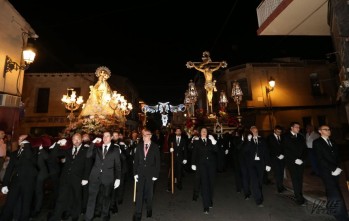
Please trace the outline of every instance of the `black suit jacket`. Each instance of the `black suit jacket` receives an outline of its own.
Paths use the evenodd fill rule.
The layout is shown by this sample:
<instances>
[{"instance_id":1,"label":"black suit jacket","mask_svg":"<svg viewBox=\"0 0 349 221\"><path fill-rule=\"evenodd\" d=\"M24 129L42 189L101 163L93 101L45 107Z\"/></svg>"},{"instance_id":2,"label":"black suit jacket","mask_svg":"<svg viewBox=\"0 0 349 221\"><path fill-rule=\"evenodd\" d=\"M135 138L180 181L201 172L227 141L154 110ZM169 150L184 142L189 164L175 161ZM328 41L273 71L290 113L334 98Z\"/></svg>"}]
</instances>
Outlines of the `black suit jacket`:
<instances>
[{"instance_id":1,"label":"black suit jacket","mask_svg":"<svg viewBox=\"0 0 349 221\"><path fill-rule=\"evenodd\" d=\"M61 180L63 181L72 180L70 179L79 180L81 183L81 180L88 180L92 164L92 162L91 158L87 158L88 147L83 146L82 144L74 160L73 155L73 148L65 149L66 150L59 148L59 144L56 144L53 150L52 154L56 157L61 157L65 158L65 162L63 165L61 176Z\"/></svg>"},{"instance_id":2,"label":"black suit jacket","mask_svg":"<svg viewBox=\"0 0 349 221\"><path fill-rule=\"evenodd\" d=\"M256 161L254 157L258 156L260 160L258 161L261 162L263 166L267 165L270 166L270 161L269 152L267 148L267 145L265 141L262 137L258 137L258 144L255 144L252 137L251 141L249 141L247 140L245 144L246 145L244 149L245 154L245 158L248 164L250 165L254 162Z\"/></svg>"},{"instance_id":3,"label":"black suit jacket","mask_svg":"<svg viewBox=\"0 0 349 221\"><path fill-rule=\"evenodd\" d=\"M105 159L103 159L102 148L95 147L94 144L91 144L88 150L87 156L92 158L94 162L89 178L90 182L95 182L99 180L102 184L107 185L113 185L116 179L120 179L121 175L121 169L120 150L116 144L110 144L108 151L106 154Z\"/></svg>"},{"instance_id":4,"label":"black suit jacket","mask_svg":"<svg viewBox=\"0 0 349 221\"><path fill-rule=\"evenodd\" d=\"M340 161L338 149L337 145L331 140L332 147L328 145L326 141L321 137L319 137L313 141L313 147L316 153L316 155L320 169L321 173L325 175L331 175L331 172L335 170L338 167L340 167Z\"/></svg>"},{"instance_id":5,"label":"black suit jacket","mask_svg":"<svg viewBox=\"0 0 349 221\"><path fill-rule=\"evenodd\" d=\"M140 142L137 146L135 151L134 160L134 175L139 175L137 176L143 175L150 178L150 177L154 177L159 178L160 168L160 155L159 146L153 142L152 141L148 150L147 156L145 157L144 147L144 143Z\"/></svg>"},{"instance_id":6,"label":"black suit jacket","mask_svg":"<svg viewBox=\"0 0 349 221\"><path fill-rule=\"evenodd\" d=\"M280 139L280 143L277 139L274 134L274 132L267 137L267 142L269 150L270 155L272 159L274 159L282 154L283 156L284 154L284 148Z\"/></svg>"},{"instance_id":7,"label":"black suit jacket","mask_svg":"<svg viewBox=\"0 0 349 221\"><path fill-rule=\"evenodd\" d=\"M186 137L182 135L180 139L180 142L178 146L176 141L177 137L175 136L172 137L171 145L173 144L174 151L174 155L176 159L180 160L187 159L187 149L188 141Z\"/></svg>"},{"instance_id":8,"label":"black suit jacket","mask_svg":"<svg viewBox=\"0 0 349 221\"><path fill-rule=\"evenodd\" d=\"M2 187L3 186L9 186L12 180L17 179L21 183L26 183L35 179L38 173L37 164L37 156L32 148L30 143L27 143L23 145L23 150L19 157L17 157L17 156L19 149L15 151L10 154L10 160L4 176L3 183Z\"/></svg>"},{"instance_id":9,"label":"black suit jacket","mask_svg":"<svg viewBox=\"0 0 349 221\"><path fill-rule=\"evenodd\" d=\"M207 136L206 142L206 146L204 143L202 139L200 137L198 140L194 140L193 143L193 148L192 161L192 165L200 165L201 162L206 159L210 160L210 162L216 164L216 156L218 148L217 145L213 145L210 139L209 140Z\"/></svg>"},{"instance_id":10,"label":"black suit jacket","mask_svg":"<svg viewBox=\"0 0 349 221\"><path fill-rule=\"evenodd\" d=\"M306 153L307 146L306 145L305 137L298 133L297 137L293 136L291 132L287 132L281 139L282 139L281 143L284 147L285 153L285 159L287 164L290 165L296 165L295 162L296 159L301 159L303 162L302 166L303 165L304 165Z\"/></svg>"},{"instance_id":11,"label":"black suit jacket","mask_svg":"<svg viewBox=\"0 0 349 221\"><path fill-rule=\"evenodd\" d=\"M38 177L36 177L40 180L43 180L47 178L49 176L49 172L48 168L47 163L46 163L49 157L49 155L46 149L42 148L44 149L38 149L36 153L37 155L37 159L38 173Z\"/></svg>"}]
</instances>

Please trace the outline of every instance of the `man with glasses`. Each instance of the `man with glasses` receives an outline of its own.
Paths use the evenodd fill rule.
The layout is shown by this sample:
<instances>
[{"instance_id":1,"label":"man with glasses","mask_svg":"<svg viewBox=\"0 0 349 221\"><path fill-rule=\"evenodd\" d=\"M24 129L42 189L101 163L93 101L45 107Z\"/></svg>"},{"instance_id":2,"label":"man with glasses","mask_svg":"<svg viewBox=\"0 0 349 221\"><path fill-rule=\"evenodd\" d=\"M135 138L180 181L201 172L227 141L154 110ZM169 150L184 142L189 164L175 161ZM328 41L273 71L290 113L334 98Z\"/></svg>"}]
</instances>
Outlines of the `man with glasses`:
<instances>
[{"instance_id":1,"label":"man with glasses","mask_svg":"<svg viewBox=\"0 0 349 221\"><path fill-rule=\"evenodd\" d=\"M318 131L320 134L322 136L313 141L313 146L316 156L319 168L320 175L323 181L325 188L327 198L327 202L326 206L329 214L333 215L337 220L349 220L345 202L342 195L339 183L339 179L341 171L340 166L340 160L338 148L334 141L330 139L331 131L328 125L322 125Z\"/></svg>"},{"instance_id":2,"label":"man with glasses","mask_svg":"<svg viewBox=\"0 0 349 221\"><path fill-rule=\"evenodd\" d=\"M281 142L285 149L285 157L286 165L289 170L296 200L296 203L300 205L305 206L305 199L303 196L303 185L304 161L306 153L306 147L307 149L305 138L299 133L300 129L300 124L297 122L292 122L290 125L290 131L285 134Z\"/></svg>"},{"instance_id":3,"label":"man with glasses","mask_svg":"<svg viewBox=\"0 0 349 221\"><path fill-rule=\"evenodd\" d=\"M152 204L153 194L154 182L158 179L160 171L160 155L159 146L155 142L151 142L151 137L152 135L150 131L145 128L142 132L143 138L143 142L138 143L135 151L134 160L134 178L136 182L136 210L134 215L133 220L141 220L142 214L143 201L146 200L147 217L152 217Z\"/></svg>"}]
</instances>

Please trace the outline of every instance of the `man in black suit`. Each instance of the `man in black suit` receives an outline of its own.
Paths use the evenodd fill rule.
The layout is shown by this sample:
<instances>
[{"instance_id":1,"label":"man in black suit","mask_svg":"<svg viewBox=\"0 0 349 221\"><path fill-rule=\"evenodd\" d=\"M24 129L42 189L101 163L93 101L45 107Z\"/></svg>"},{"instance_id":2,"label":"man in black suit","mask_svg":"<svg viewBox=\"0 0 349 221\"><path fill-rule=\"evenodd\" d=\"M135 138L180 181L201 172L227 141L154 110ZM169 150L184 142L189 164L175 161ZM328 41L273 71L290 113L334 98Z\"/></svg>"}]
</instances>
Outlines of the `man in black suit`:
<instances>
[{"instance_id":1,"label":"man in black suit","mask_svg":"<svg viewBox=\"0 0 349 221\"><path fill-rule=\"evenodd\" d=\"M34 151L30 143L26 139L28 135L21 135L18 140L19 148L15 151L10 154L10 158L8 166L5 173L3 182L3 186L1 190L3 194L8 194L0 219L2 221L11 221L15 210L16 210L16 217L20 220L29 220L31 207L37 174L38 174L37 165L37 156ZM20 208L18 210L17 205L20 204Z\"/></svg>"},{"instance_id":2,"label":"man in black suit","mask_svg":"<svg viewBox=\"0 0 349 221\"><path fill-rule=\"evenodd\" d=\"M340 174L342 170L340 168L340 159L339 155L338 148L334 141L330 139L331 133L330 127L327 125L321 125L318 130L321 136L313 141L313 147L316 154L317 163L320 168L320 175L322 179L325 186L326 193L327 199L327 205L328 213L334 216L336 220L343 221L349 221L347 210L343 196L340 189L339 180Z\"/></svg>"},{"instance_id":3,"label":"man in black suit","mask_svg":"<svg viewBox=\"0 0 349 221\"><path fill-rule=\"evenodd\" d=\"M110 220L109 212L112 195L112 190L117 188L120 184L121 170L120 151L117 145L111 143L112 137L111 132L103 132L103 141L102 148L95 148L95 143L100 143L102 139L100 138L95 138L89 148L87 156L92 158L94 162L89 178L89 195L85 218L86 221L90 221L93 219L96 205L96 202L98 202L98 206L102 206L101 213L102 221L106 221Z\"/></svg>"},{"instance_id":4,"label":"man in black suit","mask_svg":"<svg viewBox=\"0 0 349 221\"><path fill-rule=\"evenodd\" d=\"M294 194L296 199L296 203L300 205L305 206L305 199L303 196L303 181L304 165L303 161L305 160L306 148L307 148L305 138L299 133L300 129L300 124L297 122L292 122L290 126L290 131L285 134L282 139L281 143L284 147L285 153L285 157L286 165L289 170L292 182L292 185L294 190Z\"/></svg>"},{"instance_id":5,"label":"man in black suit","mask_svg":"<svg viewBox=\"0 0 349 221\"><path fill-rule=\"evenodd\" d=\"M180 128L176 128L175 132L176 136L172 137L172 141L170 142L171 146L170 145L170 150L171 154L173 151L174 163L174 177L177 181L177 187L180 191L182 188L182 174L183 170L182 165L187 163L187 139L186 137L182 135L182 132ZM168 185L168 189L170 192L171 188L171 176L169 178ZM169 168L171 171L171 163L169 163L170 167Z\"/></svg>"},{"instance_id":6,"label":"man in black suit","mask_svg":"<svg viewBox=\"0 0 349 221\"><path fill-rule=\"evenodd\" d=\"M204 213L207 214L209 213L209 208L213 208L213 193L214 181L217 169L217 163L216 154L218 149L216 144L217 142L212 135L208 135L207 128L202 128L200 132L200 138L196 138L193 142L192 167L193 171L198 170L200 175L201 185L201 192L203 200Z\"/></svg>"},{"instance_id":7,"label":"man in black suit","mask_svg":"<svg viewBox=\"0 0 349 221\"><path fill-rule=\"evenodd\" d=\"M143 142L139 143L135 151L134 160L134 178L136 182L136 210L133 219L136 220L141 220L142 214L143 201L146 200L147 217L152 217L152 203L153 195L154 181L158 180L160 169L160 155L159 146L155 143L150 141L152 135L150 131L145 128L142 132L143 138Z\"/></svg>"},{"instance_id":8,"label":"man in black suit","mask_svg":"<svg viewBox=\"0 0 349 221\"><path fill-rule=\"evenodd\" d=\"M265 140L260 136L258 134L258 129L256 126L252 126L250 129L251 134L248 135L246 143L245 152L245 156L247 163L250 177L252 194L254 198L256 203L258 207L263 207L263 194L262 190L263 182L264 171L269 172L271 168L270 163L269 154Z\"/></svg>"},{"instance_id":9,"label":"man in black suit","mask_svg":"<svg viewBox=\"0 0 349 221\"><path fill-rule=\"evenodd\" d=\"M65 145L66 141L65 139L59 140L56 145L52 146L53 150L51 153L57 157L63 157L65 160L62 170L60 181L60 185L59 194L54 211L52 217L48 220L53 221L57 221L61 220L62 213L66 211L72 216L72 221L77 221L79 217L82 210L83 186L87 185L91 167L91 158L87 158L87 154L88 148L83 146L82 142L82 138L81 134L77 133L73 135L72 139L73 147L66 149L61 149L59 145Z\"/></svg>"},{"instance_id":10,"label":"man in black suit","mask_svg":"<svg viewBox=\"0 0 349 221\"><path fill-rule=\"evenodd\" d=\"M272 170L273 170L276 183L276 185L278 193L283 193L286 189L283 184L284 174L285 165L284 154L284 147L282 146L281 139L282 127L278 125L276 125L272 134L270 134L267 138L267 140L270 156L272 166Z\"/></svg>"}]
</instances>

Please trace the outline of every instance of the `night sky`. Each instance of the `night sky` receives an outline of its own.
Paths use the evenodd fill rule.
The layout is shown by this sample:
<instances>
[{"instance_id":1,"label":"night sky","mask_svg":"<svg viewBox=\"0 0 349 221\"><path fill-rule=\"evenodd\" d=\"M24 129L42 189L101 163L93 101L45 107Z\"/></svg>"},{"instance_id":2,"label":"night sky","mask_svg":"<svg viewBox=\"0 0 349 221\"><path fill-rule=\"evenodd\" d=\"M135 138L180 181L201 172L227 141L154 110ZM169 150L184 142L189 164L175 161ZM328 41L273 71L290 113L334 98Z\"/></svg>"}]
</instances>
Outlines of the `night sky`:
<instances>
[{"instance_id":1,"label":"night sky","mask_svg":"<svg viewBox=\"0 0 349 221\"><path fill-rule=\"evenodd\" d=\"M261 0L209 1L209 3L188 1L182 2L176 1L107 1L103 0L93 1L63 0L59 1L35 0L9 0L13 5L28 22L40 37L35 43L37 50L37 58L27 72L81 72L84 65L90 65L89 72L94 72L97 66L107 66L113 74L124 76L130 79L137 88L143 100L150 105L160 102L182 103L189 80L200 74L193 69L188 69L185 65L187 61L200 61L203 51L210 51L212 61L219 61L226 60L229 67L250 62L267 62L276 57L299 57L303 59L326 59L326 53L334 52L331 37L257 36L256 32L258 28L256 9Z\"/></svg>"}]
</instances>

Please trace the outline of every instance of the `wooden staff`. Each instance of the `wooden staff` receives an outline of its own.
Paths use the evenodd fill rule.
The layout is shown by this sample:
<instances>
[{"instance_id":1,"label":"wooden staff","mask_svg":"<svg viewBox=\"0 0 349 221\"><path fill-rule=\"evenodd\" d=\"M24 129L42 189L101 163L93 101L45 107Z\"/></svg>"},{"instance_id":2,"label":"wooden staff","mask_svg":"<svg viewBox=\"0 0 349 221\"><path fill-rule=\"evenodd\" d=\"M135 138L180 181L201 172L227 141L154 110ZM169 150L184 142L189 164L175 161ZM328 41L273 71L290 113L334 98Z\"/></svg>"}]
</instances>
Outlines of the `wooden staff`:
<instances>
[{"instance_id":1,"label":"wooden staff","mask_svg":"<svg viewBox=\"0 0 349 221\"><path fill-rule=\"evenodd\" d=\"M174 193L174 151L172 151L171 154L171 189L173 195ZM171 148L173 148L173 141L171 144Z\"/></svg>"},{"instance_id":2,"label":"wooden staff","mask_svg":"<svg viewBox=\"0 0 349 221\"><path fill-rule=\"evenodd\" d=\"M136 189L137 183L135 178L134 183L134 190L133 201L135 204L136 200Z\"/></svg>"}]
</instances>

